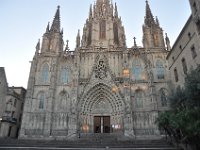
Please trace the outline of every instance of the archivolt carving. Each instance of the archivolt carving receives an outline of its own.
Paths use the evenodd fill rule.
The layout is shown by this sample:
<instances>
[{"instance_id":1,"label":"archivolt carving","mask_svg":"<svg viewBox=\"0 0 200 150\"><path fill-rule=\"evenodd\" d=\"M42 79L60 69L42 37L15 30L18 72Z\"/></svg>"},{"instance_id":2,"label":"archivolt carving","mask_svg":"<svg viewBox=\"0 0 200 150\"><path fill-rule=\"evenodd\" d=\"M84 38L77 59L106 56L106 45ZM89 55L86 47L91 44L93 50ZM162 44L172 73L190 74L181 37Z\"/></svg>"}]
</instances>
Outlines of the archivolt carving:
<instances>
[{"instance_id":1,"label":"archivolt carving","mask_svg":"<svg viewBox=\"0 0 200 150\"><path fill-rule=\"evenodd\" d=\"M121 98L117 93L113 93L111 87L108 86L102 83L99 83L93 87L86 93L84 97L80 103L81 103L81 111L85 113L87 112L89 113L93 112L94 109L96 109L97 105L100 104L104 103L111 106L110 107L111 111L109 112L116 113L123 112L124 108L124 103Z\"/></svg>"}]
</instances>

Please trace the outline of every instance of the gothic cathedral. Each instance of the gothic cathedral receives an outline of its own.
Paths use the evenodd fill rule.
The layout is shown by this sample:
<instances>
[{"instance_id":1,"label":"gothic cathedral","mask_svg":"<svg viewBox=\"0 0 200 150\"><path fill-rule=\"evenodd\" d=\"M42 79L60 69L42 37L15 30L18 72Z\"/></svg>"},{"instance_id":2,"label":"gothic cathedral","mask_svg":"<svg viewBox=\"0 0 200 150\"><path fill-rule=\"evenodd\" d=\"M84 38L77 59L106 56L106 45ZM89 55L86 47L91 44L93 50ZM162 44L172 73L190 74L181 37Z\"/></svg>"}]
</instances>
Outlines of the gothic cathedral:
<instances>
[{"instance_id":1,"label":"gothic cathedral","mask_svg":"<svg viewBox=\"0 0 200 150\"><path fill-rule=\"evenodd\" d=\"M110 0L96 0L96 3L90 7L88 18L83 28L82 39L78 31L76 42L76 47L74 51L68 50L68 43L64 49L63 32L60 27L60 8L58 7L52 25L47 27L43 37L42 43L38 42L35 54L32 61L25 102L24 111L20 133L20 138L29 139L33 139L44 138L49 139L54 138L67 139L85 134L103 134L107 133L133 137L138 135L143 136L160 135L159 130L155 122L158 112L169 109L167 98L169 80L168 65L166 58L170 48L168 37L164 38L162 28L160 27L158 19L153 17L149 4L146 1L146 14L143 27L143 47L138 47L135 40L133 47L127 49L125 32L121 19L118 15L117 4L113 5Z\"/></svg>"}]
</instances>

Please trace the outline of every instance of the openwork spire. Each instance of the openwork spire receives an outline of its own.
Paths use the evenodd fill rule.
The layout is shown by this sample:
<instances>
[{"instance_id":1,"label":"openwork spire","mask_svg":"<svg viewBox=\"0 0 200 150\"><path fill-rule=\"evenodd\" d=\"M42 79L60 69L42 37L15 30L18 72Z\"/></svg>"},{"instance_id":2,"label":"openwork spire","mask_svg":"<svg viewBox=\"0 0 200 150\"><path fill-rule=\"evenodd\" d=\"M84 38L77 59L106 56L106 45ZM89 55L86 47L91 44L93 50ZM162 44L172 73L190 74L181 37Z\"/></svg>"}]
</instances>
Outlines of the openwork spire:
<instances>
[{"instance_id":1,"label":"openwork spire","mask_svg":"<svg viewBox=\"0 0 200 150\"><path fill-rule=\"evenodd\" d=\"M52 32L60 32L60 6L58 6L57 9L53 22L50 30Z\"/></svg>"},{"instance_id":2,"label":"openwork spire","mask_svg":"<svg viewBox=\"0 0 200 150\"><path fill-rule=\"evenodd\" d=\"M146 0L146 10L145 23L148 27L149 26L156 23L155 22L155 21L153 16L149 5L148 0Z\"/></svg>"}]
</instances>

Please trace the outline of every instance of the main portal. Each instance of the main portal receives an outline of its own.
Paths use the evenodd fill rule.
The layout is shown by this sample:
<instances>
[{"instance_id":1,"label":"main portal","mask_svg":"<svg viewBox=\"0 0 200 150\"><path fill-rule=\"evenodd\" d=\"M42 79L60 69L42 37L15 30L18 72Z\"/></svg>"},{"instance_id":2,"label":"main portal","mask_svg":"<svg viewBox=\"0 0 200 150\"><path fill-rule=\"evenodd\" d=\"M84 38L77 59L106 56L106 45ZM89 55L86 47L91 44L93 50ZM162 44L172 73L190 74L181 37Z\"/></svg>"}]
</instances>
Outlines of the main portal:
<instances>
[{"instance_id":1,"label":"main portal","mask_svg":"<svg viewBox=\"0 0 200 150\"><path fill-rule=\"evenodd\" d=\"M110 123L110 116L94 116L94 133L110 133L111 124Z\"/></svg>"}]
</instances>

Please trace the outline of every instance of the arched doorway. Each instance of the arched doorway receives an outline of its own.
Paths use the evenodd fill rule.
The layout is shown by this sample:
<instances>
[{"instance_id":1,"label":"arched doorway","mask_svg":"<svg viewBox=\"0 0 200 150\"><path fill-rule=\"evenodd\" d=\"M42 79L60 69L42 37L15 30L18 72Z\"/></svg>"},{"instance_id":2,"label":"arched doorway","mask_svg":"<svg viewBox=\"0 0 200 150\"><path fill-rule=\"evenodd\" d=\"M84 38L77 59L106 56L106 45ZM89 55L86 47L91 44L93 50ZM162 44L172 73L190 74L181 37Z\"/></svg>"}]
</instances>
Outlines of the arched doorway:
<instances>
[{"instance_id":1,"label":"arched doorway","mask_svg":"<svg viewBox=\"0 0 200 150\"><path fill-rule=\"evenodd\" d=\"M121 97L119 93L120 92L112 92L112 88L106 84L100 83L94 86L87 91L85 95L83 95L83 96L79 103L80 110L78 118L80 131L83 133L110 133L123 132L124 124L123 118L124 116L124 102Z\"/></svg>"}]
</instances>

